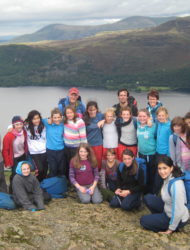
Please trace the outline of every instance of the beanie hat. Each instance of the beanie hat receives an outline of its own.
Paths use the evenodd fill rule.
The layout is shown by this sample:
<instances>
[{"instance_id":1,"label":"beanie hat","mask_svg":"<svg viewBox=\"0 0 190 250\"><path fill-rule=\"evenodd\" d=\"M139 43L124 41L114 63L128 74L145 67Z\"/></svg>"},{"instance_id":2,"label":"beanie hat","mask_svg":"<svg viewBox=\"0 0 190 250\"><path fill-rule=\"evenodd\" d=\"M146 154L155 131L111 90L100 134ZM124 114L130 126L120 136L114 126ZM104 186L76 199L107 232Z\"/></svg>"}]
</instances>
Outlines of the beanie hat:
<instances>
[{"instance_id":1,"label":"beanie hat","mask_svg":"<svg viewBox=\"0 0 190 250\"><path fill-rule=\"evenodd\" d=\"M12 119L12 124L14 124L18 122L24 123L23 122L23 121L21 117L19 116L14 116Z\"/></svg>"}]
</instances>

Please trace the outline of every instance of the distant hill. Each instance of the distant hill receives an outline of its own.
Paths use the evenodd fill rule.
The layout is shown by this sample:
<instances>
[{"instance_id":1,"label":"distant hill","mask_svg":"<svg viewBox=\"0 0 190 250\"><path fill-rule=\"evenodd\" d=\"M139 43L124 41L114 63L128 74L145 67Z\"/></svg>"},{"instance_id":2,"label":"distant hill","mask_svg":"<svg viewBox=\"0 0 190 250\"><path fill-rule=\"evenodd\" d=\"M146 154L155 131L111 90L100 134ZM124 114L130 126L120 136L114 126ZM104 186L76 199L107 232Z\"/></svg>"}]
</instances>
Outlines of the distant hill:
<instances>
[{"instance_id":1,"label":"distant hill","mask_svg":"<svg viewBox=\"0 0 190 250\"><path fill-rule=\"evenodd\" d=\"M132 17L126 18L118 22L111 24L100 25L94 26L76 26L60 24L54 24L46 26L38 31L32 34L24 35L14 38L11 42L34 42L48 40L74 40L95 35L100 32L108 31L127 30L141 29L153 27L157 26L162 23L175 19L177 17L151 17L136 16Z\"/></svg>"},{"instance_id":2,"label":"distant hill","mask_svg":"<svg viewBox=\"0 0 190 250\"><path fill-rule=\"evenodd\" d=\"M144 90L150 87L157 87L166 89L190 91L190 17L185 18L179 18L174 21L170 21L155 28L147 30L104 32L100 33L93 37L69 41L59 41L32 43L23 45L8 45L0 46L0 86L36 85L47 86L77 86L112 89L123 87L136 90Z\"/></svg>"}]
</instances>

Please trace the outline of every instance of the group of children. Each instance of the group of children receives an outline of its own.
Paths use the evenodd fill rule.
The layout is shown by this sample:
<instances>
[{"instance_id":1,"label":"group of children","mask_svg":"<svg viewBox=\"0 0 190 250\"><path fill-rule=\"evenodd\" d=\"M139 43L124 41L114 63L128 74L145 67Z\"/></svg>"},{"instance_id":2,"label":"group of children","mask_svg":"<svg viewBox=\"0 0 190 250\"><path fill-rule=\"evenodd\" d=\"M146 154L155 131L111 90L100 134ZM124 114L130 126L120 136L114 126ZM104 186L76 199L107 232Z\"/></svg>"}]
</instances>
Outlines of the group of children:
<instances>
[{"instance_id":1,"label":"group of children","mask_svg":"<svg viewBox=\"0 0 190 250\"><path fill-rule=\"evenodd\" d=\"M5 168L11 168L10 185L10 191L13 195L16 204L32 211L44 208L44 200L42 191L39 183L46 178L65 175L70 183L75 186L79 200L83 203L101 203L103 199L109 201L111 207L120 207L127 211L137 208L141 205L143 194L145 203L153 214L141 217L140 223L145 228L156 232L163 231L170 233L185 225L189 217L184 185L182 180L177 181L172 187L171 195L166 191L170 179L182 175L184 171L190 171L190 112L184 117L176 117L170 122L167 109L160 104L158 91L152 90L147 94L148 107L138 111L135 99L129 96L129 92L125 89L118 90L118 95L121 101L126 95L128 101L123 106L122 101L112 108L108 108L104 114L99 111L97 102L89 101L85 108L78 96L79 92L76 88L70 89L71 99L67 98L59 102L59 106L51 111L51 117L43 120L39 111L32 110L24 121L20 116L13 116L12 125L3 140L3 147L2 151ZM140 158L146 165L146 173L140 166ZM35 177L30 172L31 165L35 166ZM161 192L161 198L157 195Z\"/></svg>"}]
</instances>

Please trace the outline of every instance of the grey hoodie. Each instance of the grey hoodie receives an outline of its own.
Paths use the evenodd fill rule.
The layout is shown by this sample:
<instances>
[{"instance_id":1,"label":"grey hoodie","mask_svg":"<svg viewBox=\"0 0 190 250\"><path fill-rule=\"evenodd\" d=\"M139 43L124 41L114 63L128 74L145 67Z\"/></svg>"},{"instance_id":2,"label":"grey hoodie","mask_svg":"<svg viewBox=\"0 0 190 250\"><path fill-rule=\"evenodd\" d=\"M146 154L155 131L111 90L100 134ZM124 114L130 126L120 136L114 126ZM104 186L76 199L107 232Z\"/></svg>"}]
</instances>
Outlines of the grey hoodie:
<instances>
[{"instance_id":1,"label":"grey hoodie","mask_svg":"<svg viewBox=\"0 0 190 250\"><path fill-rule=\"evenodd\" d=\"M164 210L167 215L170 219L169 228L170 230L175 231L178 226L180 222L186 222L189 218L189 212L187 206L185 205L187 202L186 193L184 184L183 180L178 180L173 183L171 187L171 197L168 191L168 185L170 180L174 178L171 174L166 180L165 178L161 191L161 196L164 203Z\"/></svg>"}]
</instances>

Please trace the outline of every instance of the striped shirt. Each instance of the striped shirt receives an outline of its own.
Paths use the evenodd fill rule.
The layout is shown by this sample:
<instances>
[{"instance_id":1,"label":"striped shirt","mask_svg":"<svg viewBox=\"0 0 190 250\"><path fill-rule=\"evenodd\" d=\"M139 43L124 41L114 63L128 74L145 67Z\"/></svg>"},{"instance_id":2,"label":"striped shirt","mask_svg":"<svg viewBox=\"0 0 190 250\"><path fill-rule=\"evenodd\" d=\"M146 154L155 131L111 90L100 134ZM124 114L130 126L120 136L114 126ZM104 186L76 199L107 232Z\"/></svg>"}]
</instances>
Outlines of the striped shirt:
<instances>
[{"instance_id":1,"label":"striped shirt","mask_svg":"<svg viewBox=\"0 0 190 250\"><path fill-rule=\"evenodd\" d=\"M65 124L64 125L64 141L66 146L69 147L79 147L79 144L82 143L87 143L86 133L86 129L85 124L83 120L79 118L78 117L75 123L73 120L67 120L69 121Z\"/></svg>"}]
</instances>

